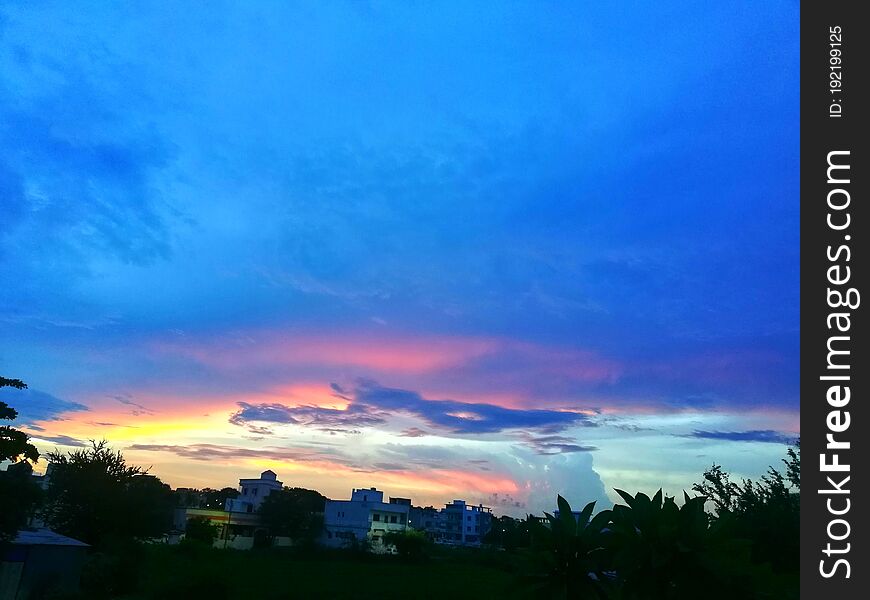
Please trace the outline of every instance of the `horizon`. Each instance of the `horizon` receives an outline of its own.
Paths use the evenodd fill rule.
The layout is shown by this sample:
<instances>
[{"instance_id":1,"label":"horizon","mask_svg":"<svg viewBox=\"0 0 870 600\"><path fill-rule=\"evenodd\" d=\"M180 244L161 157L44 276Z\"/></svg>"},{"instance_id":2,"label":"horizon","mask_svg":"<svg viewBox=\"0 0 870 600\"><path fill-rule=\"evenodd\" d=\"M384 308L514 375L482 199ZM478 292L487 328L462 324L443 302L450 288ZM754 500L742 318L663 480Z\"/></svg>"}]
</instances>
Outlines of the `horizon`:
<instances>
[{"instance_id":1,"label":"horizon","mask_svg":"<svg viewBox=\"0 0 870 600\"><path fill-rule=\"evenodd\" d=\"M443 497L531 513L552 510L558 493L575 506L618 501L614 488L679 496L715 462L736 477L758 478L784 457L788 442L799 437L799 7L793 3L703 7L679 1L627 8L519 3L508 8L361 4L176 5L69 5L50 3L0 6L0 278L0 375L25 380L29 390L0 390L41 452L74 450L100 438L173 487L234 487L238 478L271 468L287 484L342 499L353 488L370 487L437 507Z\"/></svg>"}]
</instances>

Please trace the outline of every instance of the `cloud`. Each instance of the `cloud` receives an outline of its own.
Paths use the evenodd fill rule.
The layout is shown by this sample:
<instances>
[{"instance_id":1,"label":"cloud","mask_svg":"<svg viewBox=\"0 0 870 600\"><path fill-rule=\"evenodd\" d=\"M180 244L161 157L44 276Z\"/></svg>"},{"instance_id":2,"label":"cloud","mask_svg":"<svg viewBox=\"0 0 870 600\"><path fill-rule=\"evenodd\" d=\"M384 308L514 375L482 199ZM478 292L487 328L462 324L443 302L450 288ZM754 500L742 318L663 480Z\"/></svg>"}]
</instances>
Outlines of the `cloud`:
<instances>
[{"instance_id":1,"label":"cloud","mask_svg":"<svg viewBox=\"0 0 870 600\"><path fill-rule=\"evenodd\" d=\"M370 427L386 423L388 415L365 406L352 404L345 409L334 409L308 405L291 407L276 403L266 404L252 404L245 402L238 402L240 409L230 416L229 422L236 425L248 427L251 432L266 434L271 433L271 429L255 424L262 423L291 424L317 428L331 433L340 432L351 433L362 427Z\"/></svg>"},{"instance_id":2,"label":"cloud","mask_svg":"<svg viewBox=\"0 0 870 600\"><path fill-rule=\"evenodd\" d=\"M29 425L37 421L52 421L63 420L66 413L88 411L88 407L80 403L60 399L48 393L30 388L22 390L16 390L8 388L0 388L0 401L5 402L18 411L18 422Z\"/></svg>"},{"instance_id":3,"label":"cloud","mask_svg":"<svg viewBox=\"0 0 870 600\"><path fill-rule=\"evenodd\" d=\"M411 427L400 432L400 436L405 437L423 437L431 434L417 427Z\"/></svg>"},{"instance_id":4,"label":"cloud","mask_svg":"<svg viewBox=\"0 0 870 600\"><path fill-rule=\"evenodd\" d=\"M41 440L55 443L62 446L79 447L86 447L88 444L80 440L64 435L48 436L41 434L32 437L36 440Z\"/></svg>"},{"instance_id":5,"label":"cloud","mask_svg":"<svg viewBox=\"0 0 870 600\"><path fill-rule=\"evenodd\" d=\"M697 430L687 436L702 439L753 442L761 442L785 444L792 444L798 437L794 434L786 434L771 430L754 430L738 432L732 431L728 432L722 431L697 431Z\"/></svg>"},{"instance_id":6,"label":"cloud","mask_svg":"<svg viewBox=\"0 0 870 600\"><path fill-rule=\"evenodd\" d=\"M337 397L350 401L344 409L337 409L303 405L292 407L277 403L261 404L238 402L240 409L229 417L229 423L246 427L253 423L271 423L309 426L334 430L370 427L386 424L396 414L405 414L420 418L431 427L453 434L497 433L514 429L533 430L552 433L577 425L595 426L585 413L567 411L505 408L494 404L425 399L419 393L408 390L384 387L373 381L360 379L352 390L347 390L335 383L330 384ZM418 437L426 434L423 430L414 427L403 432L405 437ZM569 444L563 444L563 451L570 451ZM583 450L577 445L574 451Z\"/></svg>"},{"instance_id":7,"label":"cloud","mask_svg":"<svg viewBox=\"0 0 870 600\"><path fill-rule=\"evenodd\" d=\"M524 445L533 450L536 454L543 455L547 455L578 452L589 452L597 450L596 446L578 444L576 439L565 436L558 435L536 436L524 433L520 435Z\"/></svg>"},{"instance_id":8,"label":"cloud","mask_svg":"<svg viewBox=\"0 0 870 600\"><path fill-rule=\"evenodd\" d=\"M336 462L338 455L333 453L306 449L293 449L272 447L256 449L214 444L203 443L187 445L135 444L130 445L127 449L138 451L167 452L183 458L200 461L228 460L241 459L265 459L279 461L293 461L312 462L327 461Z\"/></svg>"},{"instance_id":9,"label":"cloud","mask_svg":"<svg viewBox=\"0 0 870 600\"><path fill-rule=\"evenodd\" d=\"M132 407L130 414L135 416L146 415L153 415L155 411L141 404L134 402L129 395L124 394L122 395L113 395L111 398L124 405Z\"/></svg>"},{"instance_id":10,"label":"cloud","mask_svg":"<svg viewBox=\"0 0 870 600\"><path fill-rule=\"evenodd\" d=\"M496 433L511 429L529 429L552 432L579 425L595 425L586 414L567 411L507 408L488 403L469 403L450 400L431 400L423 398L419 393L402 389L384 387L371 380L359 380L353 391L353 406L359 405L390 412L402 412L421 418L431 426L453 433Z\"/></svg>"}]
</instances>

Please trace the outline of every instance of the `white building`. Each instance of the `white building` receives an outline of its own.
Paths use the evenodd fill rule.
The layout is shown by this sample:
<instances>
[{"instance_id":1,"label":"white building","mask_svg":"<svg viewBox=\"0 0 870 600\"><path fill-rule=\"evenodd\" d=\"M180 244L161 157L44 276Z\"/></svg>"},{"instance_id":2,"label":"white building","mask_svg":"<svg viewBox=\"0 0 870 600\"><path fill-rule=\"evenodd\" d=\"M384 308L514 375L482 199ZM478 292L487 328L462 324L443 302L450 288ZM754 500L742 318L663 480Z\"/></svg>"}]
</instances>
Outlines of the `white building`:
<instances>
[{"instance_id":1,"label":"white building","mask_svg":"<svg viewBox=\"0 0 870 600\"><path fill-rule=\"evenodd\" d=\"M410 518L412 527L425 532L432 541L444 544L478 546L491 528L492 520L491 509L482 505L469 505L463 500L455 500L438 511L432 507L412 507Z\"/></svg>"},{"instance_id":2,"label":"white building","mask_svg":"<svg viewBox=\"0 0 870 600\"><path fill-rule=\"evenodd\" d=\"M273 491L280 491L283 486L282 482L277 480L277 474L270 470L267 470L261 473L260 478L256 479L239 479L239 489L240 495L234 499L227 499L225 505L224 510L228 512L235 512L252 513L256 512L265 498Z\"/></svg>"},{"instance_id":3,"label":"white building","mask_svg":"<svg viewBox=\"0 0 870 600\"><path fill-rule=\"evenodd\" d=\"M375 552L382 552L387 550L383 543L383 537L387 532L404 531L408 528L410 503L388 503L383 501L383 492L374 488L352 489L351 500L327 500L325 504L324 517L324 534L322 540L325 545L336 547L346 546L356 542L369 542Z\"/></svg>"}]
</instances>

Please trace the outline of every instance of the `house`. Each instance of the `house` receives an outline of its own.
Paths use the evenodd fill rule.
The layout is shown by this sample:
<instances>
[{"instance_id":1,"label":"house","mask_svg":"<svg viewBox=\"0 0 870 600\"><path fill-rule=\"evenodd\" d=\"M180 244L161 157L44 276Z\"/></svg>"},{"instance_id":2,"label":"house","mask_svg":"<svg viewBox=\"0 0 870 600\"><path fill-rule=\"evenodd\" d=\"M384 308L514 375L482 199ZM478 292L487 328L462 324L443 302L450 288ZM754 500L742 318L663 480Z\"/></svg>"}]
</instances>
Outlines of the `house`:
<instances>
[{"instance_id":1,"label":"house","mask_svg":"<svg viewBox=\"0 0 870 600\"><path fill-rule=\"evenodd\" d=\"M373 551L378 552L392 551L383 544L383 536L389 532L398 532L407 530L409 523L410 499L390 499L397 501L385 502L383 492L373 488L353 489L350 500L327 500L325 504L324 517L324 531L321 540L324 545L335 547L341 547L365 542L370 543Z\"/></svg>"},{"instance_id":2,"label":"house","mask_svg":"<svg viewBox=\"0 0 870 600\"><path fill-rule=\"evenodd\" d=\"M251 513L256 512L265 498L273 491L279 491L283 488L283 483L277 480L277 474L270 470L263 471L258 479L239 479L239 486L240 495L235 499L226 499L225 510L229 512L242 512Z\"/></svg>"},{"instance_id":3,"label":"house","mask_svg":"<svg viewBox=\"0 0 870 600\"><path fill-rule=\"evenodd\" d=\"M409 517L410 523L413 528L425 532L428 538L436 543L455 545L479 546L492 525L492 518L491 509L482 505L469 505L463 500L455 500L438 511L432 507L412 507Z\"/></svg>"},{"instance_id":4,"label":"house","mask_svg":"<svg viewBox=\"0 0 870 600\"><path fill-rule=\"evenodd\" d=\"M265 498L274 491L280 491L283 487L283 483L277 479L277 474L269 469L260 474L260 478L247 478L239 480L239 497L227 499L223 510L187 507L175 509L174 529L179 532L185 531L187 521L194 518L205 518L218 527L218 536L214 543L214 547L241 549L249 549L253 547L255 538L260 535L266 535L266 528L262 526L257 512ZM278 538L272 541L277 545L288 545L290 540L284 538Z\"/></svg>"},{"instance_id":5,"label":"house","mask_svg":"<svg viewBox=\"0 0 870 600\"><path fill-rule=\"evenodd\" d=\"M479 545L483 537L490 529L492 520L491 509L482 505L467 505L464 500L455 500L443 508L444 535L441 541L448 544L467 545Z\"/></svg>"},{"instance_id":6,"label":"house","mask_svg":"<svg viewBox=\"0 0 870 600\"><path fill-rule=\"evenodd\" d=\"M0 560L0 598L12 600L40 597L53 591L74 592L78 590L81 569L86 557L88 545L80 541L67 537L44 528L20 530L13 541L4 548Z\"/></svg>"}]
</instances>

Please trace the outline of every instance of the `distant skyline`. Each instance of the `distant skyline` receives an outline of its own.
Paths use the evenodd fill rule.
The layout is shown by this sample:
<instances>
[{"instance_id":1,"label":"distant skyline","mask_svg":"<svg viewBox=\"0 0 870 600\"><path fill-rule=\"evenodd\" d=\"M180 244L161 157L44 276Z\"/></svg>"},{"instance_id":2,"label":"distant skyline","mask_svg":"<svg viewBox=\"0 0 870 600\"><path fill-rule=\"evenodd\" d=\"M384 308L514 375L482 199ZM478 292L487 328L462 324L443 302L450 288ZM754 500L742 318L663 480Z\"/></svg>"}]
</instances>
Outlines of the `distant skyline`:
<instances>
[{"instance_id":1,"label":"distant skyline","mask_svg":"<svg viewBox=\"0 0 870 600\"><path fill-rule=\"evenodd\" d=\"M617 499L612 489L679 494L715 461L739 476L757 477L784 456L785 444L799 434L799 16L797 2L705 6L690 2L506 4L351 2L4 3L0 16L0 375L24 379L30 390L0 390L42 453L103 439L174 487L223 487L272 468L287 485L314 488L335 499L369 485L425 505L463 498L511 514L552 509L558 492L573 504Z\"/></svg>"}]
</instances>

